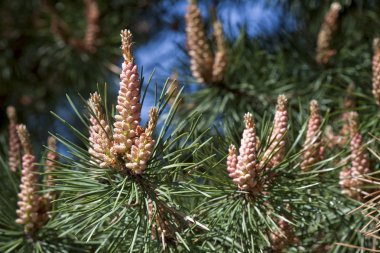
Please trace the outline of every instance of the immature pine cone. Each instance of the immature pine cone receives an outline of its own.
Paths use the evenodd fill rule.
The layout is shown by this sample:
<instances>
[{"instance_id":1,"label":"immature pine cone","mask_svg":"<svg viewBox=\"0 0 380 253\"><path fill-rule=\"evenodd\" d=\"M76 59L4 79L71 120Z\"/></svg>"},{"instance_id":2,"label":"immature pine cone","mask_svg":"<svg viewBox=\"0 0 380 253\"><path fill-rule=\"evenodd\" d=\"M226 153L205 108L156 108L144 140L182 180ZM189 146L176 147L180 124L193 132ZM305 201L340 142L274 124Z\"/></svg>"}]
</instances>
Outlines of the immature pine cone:
<instances>
[{"instance_id":1,"label":"immature pine cone","mask_svg":"<svg viewBox=\"0 0 380 253\"><path fill-rule=\"evenodd\" d=\"M222 25L219 20L215 20L213 25L214 31L214 35L216 40L217 48L212 69L212 82L214 83L218 83L222 81L223 81L224 75L227 65L228 60L227 59L227 55L225 43L224 38L223 29Z\"/></svg>"},{"instance_id":2,"label":"immature pine cone","mask_svg":"<svg viewBox=\"0 0 380 253\"><path fill-rule=\"evenodd\" d=\"M285 134L287 130L288 119L287 108L286 110L287 104L287 98L283 95L279 95L277 103L277 107L273 123L273 129L269 141L269 145L267 149L263 155L261 161L260 166L266 166L267 168L271 168L279 164L282 160L284 156L285 152Z\"/></svg>"},{"instance_id":3,"label":"immature pine cone","mask_svg":"<svg viewBox=\"0 0 380 253\"><path fill-rule=\"evenodd\" d=\"M8 108L7 106L7 114L9 121L8 134L9 132L8 141L9 148L8 155L8 160L9 168L15 173L20 163L20 143L17 131L17 120L16 111L14 107L13 106L9 106Z\"/></svg>"},{"instance_id":4,"label":"immature pine cone","mask_svg":"<svg viewBox=\"0 0 380 253\"><path fill-rule=\"evenodd\" d=\"M190 1L185 18L186 18L186 27L187 43L188 51L190 58L190 65L193 77L200 83L211 83L212 75L213 56L210 47L208 43L206 34L200 11L197 5L194 0L190 0Z\"/></svg>"},{"instance_id":5,"label":"immature pine cone","mask_svg":"<svg viewBox=\"0 0 380 253\"><path fill-rule=\"evenodd\" d=\"M370 172L370 167L368 155L363 146L363 138L358 129L358 114L355 112L350 112L350 135L351 139L350 143L351 155L351 167L347 167L341 171L340 176L340 184L342 188L342 193L343 193L350 197L358 200L362 200L363 196L361 193L364 183L361 179L365 175Z\"/></svg>"},{"instance_id":6,"label":"immature pine cone","mask_svg":"<svg viewBox=\"0 0 380 253\"><path fill-rule=\"evenodd\" d=\"M321 26L318 36L316 54L316 60L319 64L323 65L327 65L331 57L335 55L336 51L332 47L332 41L338 27L338 23L339 13L342 7L339 3L335 2L331 4L329 11L325 15L323 24Z\"/></svg>"},{"instance_id":7,"label":"immature pine cone","mask_svg":"<svg viewBox=\"0 0 380 253\"><path fill-rule=\"evenodd\" d=\"M154 142L153 136L154 130L156 126L158 118L158 112L157 108L153 107L150 111L148 125L145 131L140 127L138 127L138 137L134 139L134 143L131 148L131 152L127 156L128 162L126 163L126 167L132 170L136 174L140 174L146 169L148 160L149 160L152 154L153 149L155 141Z\"/></svg>"},{"instance_id":8,"label":"immature pine cone","mask_svg":"<svg viewBox=\"0 0 380 253\"><path fill-rule=\"evenodd\" d=\"M239 155L236 159L236 148L232 145L230 146L229 151L229 155L227 159L227 168L229 175L233 180L233 182L237 185L239 189L244 190L250 191L251 193L256 194L261 190L261 184L258 179L257 164L256 157L257 159L256 150L256 134L255 125L251 114L247 113L244 117L245 125L245 129L241 141L241 145L239 149Z\"/></svg>"},{"instance_id":9,"label":"immature pine cone","mask_svg":"<svg viewBox=\"0 0 380 253\"><path fill-rule=\"evenodd\" d=\"M115 156L111 153L112 141L111 142L112 135L111 130L107 122L106 116L103 110L101 98L99 94L96 91L93 95L92 93L87 105L91 108L90 125L89 130L90 134L89 139L90 143L89 152L91 154L93 161L101 167L111 166L115 161Z\"/></svg>"},{"instance_id":10,"label":"immature pine cone","mask_svg":"<svg viewBox=\"0 0 380 253\"><path fill-rule=\"evenodd\" d=\"M306 135L306 139L303 148L303 160L301 164L301 170L305 171L309 170L311 166L317 163L323 159L324 148L322 142L322 134L321 130L322 118L319 111L319 106L317 100L312 100L310 103L310 117L308 122L308 126Z\"/></svg>"},{"instance_id":11,"label":"immature pine cone","mask_svg":"<svg viewBox=\"0 0 380 253\"><path fill-rule=\"evenodd\" d=\"M373 42L373 46L374 54L372 61L372 90L375 100L376 104L380 106L380 38L375 38Z\"/></svg>"},{"instance_id":12,"label":"immature pine cone","mask_svg":"<svg viewBox=\"0 0 380 253\"><path fill-rule=\"evenodd\" d=\"M46 220L47 214L40 211L43 204L43 199L37 195L38 189L38 177L35 173L37 170L36 164L35 166L36 159L32 152L28 133L25 125L20 125L17 127L19 138L23 147L24 153L22 160L22 172L20 188L20 192L18 195L19 200L17 204L19 207L17 211L18 219L16 219L16 223L24 225L24 229L25 233L29 234L33 234L37 229L41 227Z\"/></svg>"},{"instance_id":13,"label":"immature pine cone","mask_svg":"<svg viewBox=\"0 0 380 253\"><path fill-rule=\"evenodd\" d=\"M121 80L117 104L116 108L118 113L115 116L114 131L113 135L114 143L112 150L113 154L118 154L125 156L129 151L134 142L136 135L137 128L140 123L140 110L141 106L140 102L140 83L138 79L138 73L137 66L134 62L134 59L132 53L132 33L128 30L124 30L121 32L123 56L125 60L122 66L122 72L120 76Z\"/></svg>"}]
</instances>

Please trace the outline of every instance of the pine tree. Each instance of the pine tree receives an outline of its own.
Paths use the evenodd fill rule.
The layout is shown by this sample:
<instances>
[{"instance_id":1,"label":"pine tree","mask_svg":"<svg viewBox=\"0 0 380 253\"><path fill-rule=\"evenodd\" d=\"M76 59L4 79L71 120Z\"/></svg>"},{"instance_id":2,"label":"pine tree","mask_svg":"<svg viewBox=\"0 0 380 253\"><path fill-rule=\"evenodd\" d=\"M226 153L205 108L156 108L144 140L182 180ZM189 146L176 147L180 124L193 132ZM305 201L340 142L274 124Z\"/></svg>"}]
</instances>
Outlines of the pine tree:
<instances>
[{"instance_id":1,"label":"pine tree","mask_svg":"<svg viewBox=\"0 0 380 253\"><path fill-rule=\"evenodd\" d=\"M197 1L190 0L184 17L186 40L184 47L190 62L162 84L153 84L140 75L141 66L135 61L132 32L126 29L121 31L121 51L117 54L123 57L117 98L113 100L107 85L92 86L91 94L81 94L78 99L67 97L79 125L72 125L62 116L53 112L54 117L70 130L76 139L72 141L59 133L52 132L44 154L34 153L25 125L18 125L15 108L8 108L9 132L1 139L0 178L0 251L9 252L302 252L377 252L380 246L378 239L379 171L378 55L378 33L380 6L376 1L277 1L284 12L283 21L294 17L298 24L280 31L274 36L249 38L243 29L236 40L224 36L225 28L217 12L213 11L209 22L201 15ZM89 55L98 55L97 42L100 33L95 1L86 0L86 25L82 36L73 36L54 8L45 1L56 37L68 46ZM148 113L143 109L148 90L155 90L154 102ZM200 86L196 92L184 93L187 84ZM62 146L66 153L57 152L55 142ZM107 47L118 48L112 42Z\"/></svg>"}]
</instances>

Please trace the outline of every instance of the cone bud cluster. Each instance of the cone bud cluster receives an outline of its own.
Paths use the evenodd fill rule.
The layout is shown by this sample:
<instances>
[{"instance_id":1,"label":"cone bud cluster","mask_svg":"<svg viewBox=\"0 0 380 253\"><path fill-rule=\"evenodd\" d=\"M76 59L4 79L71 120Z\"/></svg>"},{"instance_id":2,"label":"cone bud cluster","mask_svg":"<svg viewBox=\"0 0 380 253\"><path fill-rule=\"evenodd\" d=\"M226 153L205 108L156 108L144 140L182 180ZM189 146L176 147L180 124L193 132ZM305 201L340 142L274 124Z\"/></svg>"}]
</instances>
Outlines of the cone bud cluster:
<instances>
[{"instance_id":1,"label":"cone bud cluster","mask_svg":"<svg viewBox=\"0 0 380 253\"><path fill-rule=\"evenodd\" d=\"M134 139L134 143L131 148L131 152L127 156L128 161L125 166L130 169L137 174L141 174L145 170L147 166L147 162L151 156L155 142L153 138L153 133L157 123L158 117L158 112L157 108L153 107L150 111L149 115L149 119L147 128L144 131L140 126L138 132L140 136Z\"/></svg>"},{"instance_id":2,"label":"cone bud cluster","mask_svg":"<svg viewBox=\"0 0 380 253\"><path fill-rule=\"evenodd\" d=\"M239 189L249 191L255 195L261 192L266 184L267 184L274 174L273 173L269 173L267 178L263 175L282 161L285 153L285 136L288 125L287 100L284 95L279 95L277 103L277 107L273 123L272 133L268 139L269 143L268 147L263 152L263 156L258 156L257 152L260 146L260 140L256 134L255 125L251 114L247 113L244 117L245 127L239 150L239 155L236 154L236 148L234 145L230 145L227 160L227 170L232 181L237 185Z\"/></svg>"},{"instance_id":3,"label":"cone bud cluster","mask_svg":"<svg viewBox=\"0 0 380 253\"><path fill-rule=\"evenodd\" d=\"M311 166L317 163L323 159L324 149L322 142L322 135L321 130L322 118L319 111L319 106L317 100L312 100L310 103L310 116L307 129L306 138L303 148L303 160L301 163L301 170L305 171L309 170Z\"/></svg>"},{"instance_id":4,"label":"cone bud cluster","mask_svg":"<svg viewBox=\"0 0 380 253\"><path fill-rule=\"evenodd\" d=\"M350 112L350 134L351 142L350 140L351 160L351 166L348 166L343 169L340 174L340 184L342 189L342 193L352 198L359 200L363 199L362 189L364 185L362 179L366 174L370 172L370 166L368 154L363 146L363 138L358 129L358 114L355 112Z\"/></svg>"},{"instance_id":5,"label":"cone bud cluster","mask_svg":"<svg viewBox=\"0 0 380 253\"><path fill-rule=\"evenodd\" d=\"M373 42L373 46L374 54L372 60L372 91L376 104L380 106L380 38L375 38Z\"/></svg>"},{"instance_id":6,"label":"cone bud cluster","mask_svg":"<svg viewBox=\"0 0 380 253\"><path fill-rule=\"evenodd\" d=\"M256 149L256 131L254 122L251 114L247 113L244 117L245 127L242 138L238 157L236 154L236 148L231 144L229 151L229 155L227 159L227 169L232 180L238 187L239 189L249 191L256 194L260 191L260 184L258 181L257 160Z\"/></svg>"},{"instance_id":7,"label":"cone bud cluster","mask_svg":"<svg viewBox=\"0 0 380 253\"><path fill-rule=\"evenodd\" d=\"M110 126L108 124L102 105L102 101L100 96L97 92L91 95L88 104L91 110L89 131L90 133L89 139L90 143L89 152L92 157L94 163L98 163L100 167L104 167L109 166L115 163L115 157L111 152L112 142L111 138L112 138Z\"/></svg>"},{"instance_id":8,"label":"cone bud cluster","mask_svg":"<svg viewBox=\"0 0 380 253\"><path fill-rule=\"evenodd\" d=\"M332 57L336 54L336 50L332 46L332 41L337 30L338 26L338 20L340 11L342 8L341 4L335 2L331 4L329 11L328 11L325 16L319 32L317 42L316 57L316 61L321 65L327 65Z\"/></svg>"},{"instance_id":9,"label":"cone bud cluster","mask_svg":"<svg viewBox=\"0 0 380 253\"><path fill-rule=\"evenodd\" d=\"M128 171L135 175L140 174L147 168L148 161L152 155L155 142L153 138L154 131L158 120L158 109L154 107L150 110L148 123L145 129L140 125L141 119L140 88L140 81L138 77L138 73L137 66L134 61L132 50L132 33L128 29L121 32L123 60L120 87L117 99L116 112L114 119L113 130L108 124L107 117L104 112L100 95L97 93L92 94L88 103L91 110L90 122L90 126L89 130L90 134L89 140L90 144L89 152L91 155L94 163L99 164L100 167L110 167L117 170L124 171Z\"/></svg>"},{"instance_id":10,"label":"cone bud cluster","mask_svg":"<svg viewBox=\"0 0 380 253\"><path fill-rule=\"evenodd\" d=\"M286 97L283 95L279 95L277 101L277 106L273 123L272 133L269 139L269 145L263 155L261 159L261 166L266 166L267 168L271 168L279 164L282 160L284 156L285 152L285 135L287 130L288 124L287 101Z\"/></svg>"}]
</instances>

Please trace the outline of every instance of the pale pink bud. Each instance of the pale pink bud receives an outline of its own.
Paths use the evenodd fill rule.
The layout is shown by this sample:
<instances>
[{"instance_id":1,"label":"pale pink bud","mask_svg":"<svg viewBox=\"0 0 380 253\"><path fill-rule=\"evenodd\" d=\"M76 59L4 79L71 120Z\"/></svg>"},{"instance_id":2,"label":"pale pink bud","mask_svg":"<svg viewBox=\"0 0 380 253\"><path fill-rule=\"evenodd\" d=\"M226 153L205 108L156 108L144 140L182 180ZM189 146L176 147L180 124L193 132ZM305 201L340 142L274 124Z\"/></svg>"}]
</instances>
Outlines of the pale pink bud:
<instances>
[{"instance_id":1,"label":"pale pink bud","mask_svg":"<svg viewBox=\"0 0 380 253\"><path fill-rule=\"evenodd\" d=\"M130 154L127 154L127 160L126 167L132 170L136 174L141 174L146 168L148 164L148 160L149 160L152 154L155 141L154 142L153 135L157 123L158 117L158 112L157 108L153 107L150 111L148 125L145 131L140 127L138 127L137 131L142 133L136 138L134 143L131 148Z\"/></svg>"},{"instance_id":2,"label":"pale pink bud","mask_svg":"<svg viewBox=\"0 0 380 253\"><path fill-rule=\"evenodd\" d=\"M341 171L340 176L340 184L342 188L342 192L350 197L358 200L362 200L363 196L361 191L365 183L360 179L362 178L371 171L369 161L368 154L363 146L363 138L358 129L359 122L358 121L358 114L355 112L351 112L349 115L349 121L351 141L350 140L351 160L351 167L347 167Z\"/></svg>"},{"instance_id":3,"label":"pale pink bud","mask_svg":"<svg viewBox=\"0 0 380 253\"><path fill-rule=\"evenodd\" d=\"M257 194L259 190L256 181L260 179L258 179L256 169L257 169L256 152L256 134L255 125L251 114L247 113L244 117L245 127L241 141L241 145L239 151L239 156L236 157L236 148L232 145L230 146L229 151L229 155L227 159L227 169L232 180L238 187L240 189L249 191L254 194Z\"/></svg>"},{"instance_id":4,"label":"pale pink bud","mask_svg":"<svg viewBox=\"0 0 380 253\"><path fill-rule=\"evenodd\" d=\"M319 106L317 100L312 100L310 103L310 117L308 122L308 126L306 135L306 139L304 143L303 150L303 160L301 164L301 169L306 172L312 166L323 159L323 153L322 134L321 130L322 118L319 111Z\"/></svg>"},{"instance_id":5,"label":"pale pink bud","mask_svg":"<svg viewBox=\"0 0 380 253\"><path fill-rule=\"evenodd\" d=\"M132 33L128 30L123 30L121 34L122 40L122 50L125 61L122 66L122 72L120 76L121 80L118 98L118 103L116 107L117 111L115 118L113 138L114 140L112 151L112 153L124 156L128 153L133 141L132 141L135 136L135 132L140 122L140 82L138 79L138 72L137 67L134 62L132 51Z\"/></svg>"},{"instance_id":6,"label":"pale pink bud","mask_svg":"<svg viewBox=\"0 0 380 253\"><path fill-rule=\"evenodd\" d=\"M91 96L88 102L90 108L92 112L90 119L90 125L89 130L90 134L89 138L90 144L89 152L93 159L94 163L97 163L100 167L104 167L112 165L115 161L115 157L111 152L112 142L111 138L112 138L111 130L108 124L107 119L102 106L102 101L100 96L97 92L91 95Z\"/></svg>"},{"instance_id":7,"label":"pale pink bud","mask_svg":"<svg viewBox=\"0 0 380 253\"><path fill-rule=\"evenodd\" d=\"M380 38L375 38L373 42L373 46L374 54L372 60L372 92L374 96L376 104L380 106Z\"/></svg>"},{"instance_id":8,"label":"pale pink bud","mask_svg":"<svg viewBox=\"0 0 380 253\"><path fill-rule=\"evenodd\" d=\"M279 164L282 160L284 156L285 152L285 134L287 130L288 120L288 115L286 107L287 107L287 98L283 95L279 95L277 103L277 107L273 123L273 127L270 139L269 140L269 145L267 149L264 153L261 159L260 167L266 166L267 169L271 168Z\"/></svg>"}]
</instances>

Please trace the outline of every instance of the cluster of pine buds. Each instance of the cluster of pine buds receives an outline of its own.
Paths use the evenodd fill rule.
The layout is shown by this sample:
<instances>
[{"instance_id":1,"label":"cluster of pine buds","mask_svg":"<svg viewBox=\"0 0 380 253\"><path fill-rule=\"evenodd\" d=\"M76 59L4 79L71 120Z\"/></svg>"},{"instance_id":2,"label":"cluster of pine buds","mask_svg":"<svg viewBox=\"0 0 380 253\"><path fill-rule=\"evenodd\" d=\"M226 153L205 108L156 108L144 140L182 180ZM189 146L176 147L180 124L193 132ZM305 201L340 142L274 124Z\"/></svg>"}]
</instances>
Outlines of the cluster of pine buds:
<instances>
[{"instance_id":1,"label":"cluster of pine buds","mask_svg":"<svg viewBox=\"0 0 380 253\"><path fill-rule=\"evenodd\" d=\"M236 153L236 148L234 145L230 145L229 150L229 154L227 158L227 169L230 176L239 189L248 191L255 195L259 194L261 192L265 182L262 175L269 169L277 165L282 161L285 151L285 134L287 130L288 119L286 107L287 101L285 95L280 95L278 98L278 103L273 124L273 128L271 136L269 139L269 146L261 157L261 161L258 161L258 156L257 152L258 146L257 144L258 140L256 133L255 125L251 114L247 113L244 117L245 127L239 150L239 157Z\"/></svg>"},{"instance_id":2,"label":"cluster of pine buds","mask_svg":"<svg viewBox=\"0 0 380 253\"><path fill-rule=\"evenodd\" d=\"M375 100L376 104L380 106L380 38L375 38L373 42L373 46L374 54L372 60L372 90Z\"/></svg>"},{"instance_id":3,"label":"cluster of pine buds","mask_svg":"<svg viewBox=\"0 0 380 253\"><path fill-rule=\"evenodd\" d=\"M258 139L253 119L250 113L245 114L244 118L245 126L239 150L239 155L236 154L236 147L230 144L227 160L227 170L233 182L241 190L248 191L255 196L265 193L263 188L268 184L271 179L271 169L281 163L284 157L286 144L285 137L288 125L287 98L283 95L279 95L277 102L277 106L273 123L272 132L268 140L268 146L261 156L257 154L259 147ZM310 152L311 144L315 147L318 147L318 152L323 149L320 141L321 135L318 131L320 130L321 119L316 101L311 101L311 115L305 148L309 154L302 163L310 165L318 161L317 159L311 160L314 156L314 152ZM285 220L278 221L278 230L270 234L270 238L272 245L272 249L276 252L280 252L297 241L292 228ZM269 176L265 179L265 172ZM320 158L318 153L318 160Z\"/></svg>"},{"instance_id":4,"label":"cluster of pine buds","mask_svg":"<svg viewBox=\"0 0 380 253\"><path fill-rule=\"evenodd\" d=\"M96 93L91 96L89 103L92 113L90 119L90 146L89 151L95 163L99 164L100 168L109 166L119 170L129 169L134 174L140 174L144 171L151 156L155 142L153 138L153 134L158 120L158 112L157 108L150 109L148 125L145 129L140 125L141 118L140 89L140 82L138 78L138 72L132 52L132 33L128 30L121 31L122 45L122 49L124 60L122 67L120 86L117 102L115 120L112 132L103 109L100 96ZM121 165L119 161L123 161Z\"/></svg>"},{"instance_id":5,"label":"cluster of pine buds","mask_svg":"<svg viewBox=\"0 0 380 253\"><path fill-rule=\"evenodd\" d=\"M312 100L310 103L310 116L307 129L306 138L303 148L303 159L301 163L301 170L305 171L309 170L311 166L323 159L324 149L322 142L322 134L321 130L322 118L319 111L319 106L317 100Z\"/></svg>"},{"instance_id":6,"label":"cluster of pine buds","mask_svg":"<svg viewBox=\"0 0 380 253\"><path fill-rule=\"evenodd\" d=\"M213 25L216 42L216 52L214 56L211 50L206 33L204 24L202 20L201 14L195 0L190 0L186 15L186 30L188 51L190 58L190 66L193 77L200 83L214 84L219 83L223 80L224 75L227 65L227 54L224 41L224 36L221 23L215 18Z\"/></svg>"},{"instance_id":7,"label":"cluster of pine buds","mask_svg":"<svg viewBox=\"0 0 380 253\"><path fill-rule=\"evenodd\" d=\"M239 156L236 155L236 149L234 145L230 145L228 158L227 159L227 169L232 180L237 185L239 189L249 191L253 194L256 195L260 193L262 189L262 183L259 178L259 173L257 160L256 145L256 132L255 125L253 119L252 114L248 113L244 116L245 127L241 141L241 145L239 149Z\"/></svg>"},{"instance_id":8,"label":"cluster of pine buds","mask_svg":"<svg viewBox=\"0 0 380 253\"><path fill-rule=\"evenodd\" d=\"M363 138L359 131L358 126L359 125L358 118L358 114L355 112L350 112L350 134L351 166L343 169L340 174L340 184L342 189L342 193L348 196L357 200L362 200L363 198L362 189L364 185L363 176L370 172L370 165L369 161L368 154L363 146Z\"/></svg>"},{"instance_id":9,"label":"cluster of pine buds","mask_svg":"<svg viewBox=\"0 0 380 253\"><path fill-rule=\"evenodd\" d=\"M329 11L325 15L323 24L322 24L318 35L316 53L316 60L319 64L323 65L327 65L332 57L336 54L336 50L332 46L332 41L338 27L338 20L340 11L343 7L337 1L331 4Z\"/></svg>"},{"instance_id":10,"label":"cluster of pine buds","mask_svg":"<svg viewBox=\"0 0 380 253\"><path fill-rule=\"evenodd\" d=\"M9 121L9 129L8 127L9 140L8 147L9 151L8 156L8 160L9 168L14 172L16 172L20 164L20 147L21 149L20 142L18 137L17 128L17 117L15 108L13 106L9 106L8 108L7 106L7 114Z\"/></svg>"}]
</instances>

